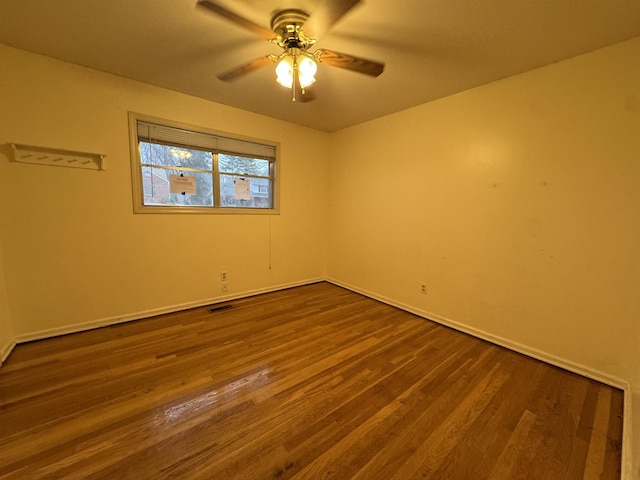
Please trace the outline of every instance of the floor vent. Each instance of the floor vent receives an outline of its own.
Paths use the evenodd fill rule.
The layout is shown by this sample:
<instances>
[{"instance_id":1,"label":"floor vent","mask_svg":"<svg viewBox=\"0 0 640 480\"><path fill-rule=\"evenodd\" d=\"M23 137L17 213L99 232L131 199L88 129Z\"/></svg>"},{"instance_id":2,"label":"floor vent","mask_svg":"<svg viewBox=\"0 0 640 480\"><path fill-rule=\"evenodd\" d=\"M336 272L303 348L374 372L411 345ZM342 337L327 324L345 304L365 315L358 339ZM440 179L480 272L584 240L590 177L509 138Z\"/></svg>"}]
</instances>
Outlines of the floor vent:
<instances>
[{"instance_id":1,"label":"floor vent","mask_svg":"<svg viewBox=\"0 0 640 480\"><path fill-rule=\"evenodd\" d=\"M213 313L233 308L233 305L223 305L219 306L216 306L209 309L208 308L208 312Z\"/></svg>"}]
</instances>

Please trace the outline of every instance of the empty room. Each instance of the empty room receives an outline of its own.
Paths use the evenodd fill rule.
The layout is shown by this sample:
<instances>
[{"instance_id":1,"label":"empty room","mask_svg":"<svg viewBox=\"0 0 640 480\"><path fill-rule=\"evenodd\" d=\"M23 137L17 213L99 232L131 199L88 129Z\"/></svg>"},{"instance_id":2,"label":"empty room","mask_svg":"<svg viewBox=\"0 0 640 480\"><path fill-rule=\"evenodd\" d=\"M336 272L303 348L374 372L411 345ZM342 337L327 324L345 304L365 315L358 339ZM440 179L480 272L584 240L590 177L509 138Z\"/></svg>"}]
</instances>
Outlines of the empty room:
<instances>
[{"instance_id":1,"label":"empty room","mask_svg":"<svg viewBox=\"0 0 640 480\"><path fill-rule=\"evenodd\" d=\"M158 3L139 0L3 0L0 4L0 479L397 479L640 479L640 5L636 0L431 2L366 0L179 0Z\"/></svg>"}]
</instances>

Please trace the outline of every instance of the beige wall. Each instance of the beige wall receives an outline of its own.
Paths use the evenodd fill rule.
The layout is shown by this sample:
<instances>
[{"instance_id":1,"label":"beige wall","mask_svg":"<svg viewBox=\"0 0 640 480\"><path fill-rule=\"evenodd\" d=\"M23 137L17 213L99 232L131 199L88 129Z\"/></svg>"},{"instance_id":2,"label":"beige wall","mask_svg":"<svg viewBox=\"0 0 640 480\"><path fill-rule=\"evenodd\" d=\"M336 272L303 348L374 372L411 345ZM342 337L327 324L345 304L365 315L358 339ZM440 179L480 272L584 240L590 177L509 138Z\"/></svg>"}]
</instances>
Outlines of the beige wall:
<instances>
[{"instance_id":1,"label":"beige wall","mask_svg":"<svg viewBox=\"0 0 640 480\"><path fill-rule=\"evenodd\" d=\"M67 327L220 298L220 270L227 270L231 296L323 278L326 222L327 168L326 158L328 134L177 93L0 46L0 106L0 143L12 142L107 154L106 172L32 165L8 162L6 145L0 152L0 179L8 231L3 232L4 256L13 332L19 338L62 331ZM127 111L136 112L281 143L281 215L156 215L132 214Z\"/></svg>"},{"instance_id":2,"label":"beige wall","mask_svg":"<svg viewBox=\"0 0 640 480\"><path fill-rule=\"evenodd\" d=\"M611 380L634 381L635 390L640 393L640 379L633 366L640 364L640 67L640 38L635 40L520 75L333 134L329 218L328 275L336 281L506 343ZM640 463L640 430L636 430L636 457ZM419 293L419 282L427 281L428 294Z\"/></svg>"}]
</instances>

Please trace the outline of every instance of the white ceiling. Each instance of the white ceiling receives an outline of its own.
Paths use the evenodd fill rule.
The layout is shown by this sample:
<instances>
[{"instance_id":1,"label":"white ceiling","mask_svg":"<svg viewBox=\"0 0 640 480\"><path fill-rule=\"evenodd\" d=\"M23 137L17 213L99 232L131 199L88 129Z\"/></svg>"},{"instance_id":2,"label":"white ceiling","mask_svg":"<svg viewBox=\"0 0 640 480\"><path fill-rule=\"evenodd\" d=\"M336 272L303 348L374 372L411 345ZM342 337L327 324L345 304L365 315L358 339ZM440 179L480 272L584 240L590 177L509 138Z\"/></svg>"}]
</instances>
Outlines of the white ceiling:
<instances>
[{"instance_id":1,"label":"white ceiling","mask_svg":"<svg viewBox=\"0 0 640 480\"><path fill-rule=\"evenodd\" d=\"M345 15L315 46L384 62L387 69L378 79L321 64L314 87L315 102L292 104L290 91L275 83L274 69L270 65L230 83L221 82L215 75L267 53L279 53L279 48L245 30L194 5L197 0L1 0L0 5L0 43L211 100L321 130L333 131L631 38L640 35L640 0L365 0ZM296 7L313 14L323 0L218 0L229 9L267 28L274 11Z\"/></svg>"}]
</instances>

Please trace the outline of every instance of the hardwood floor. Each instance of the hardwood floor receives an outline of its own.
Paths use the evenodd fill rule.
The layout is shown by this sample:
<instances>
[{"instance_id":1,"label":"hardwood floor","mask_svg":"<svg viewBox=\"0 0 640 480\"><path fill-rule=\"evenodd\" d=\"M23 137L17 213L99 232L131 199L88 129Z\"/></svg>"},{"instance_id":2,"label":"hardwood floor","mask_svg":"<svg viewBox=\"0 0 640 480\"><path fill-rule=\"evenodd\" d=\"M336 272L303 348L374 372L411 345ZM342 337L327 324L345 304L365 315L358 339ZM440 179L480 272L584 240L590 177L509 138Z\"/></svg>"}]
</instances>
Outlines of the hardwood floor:
<instances>
[{"instance_id":1,"label":"hardwood floor","mask_svg":"<svg viewBox=\"0 0 640 480\"><path fill-rule=\"evenodd\" d=\"M620 479L623 392L452 330L325 282L230 302L232 308L211 312L203 308L18 346L0 371L0 478L137 479L418 479Z\"/></svg>"}]
</instances>

